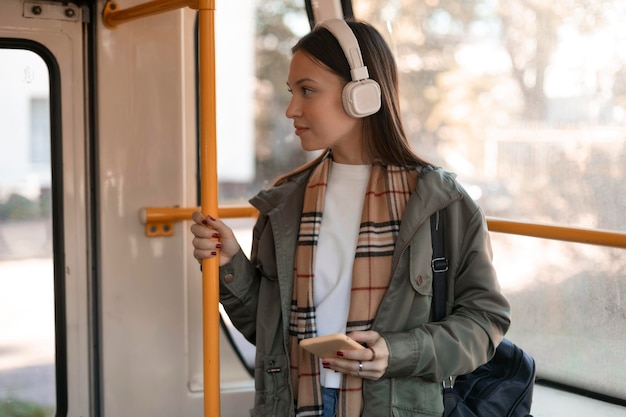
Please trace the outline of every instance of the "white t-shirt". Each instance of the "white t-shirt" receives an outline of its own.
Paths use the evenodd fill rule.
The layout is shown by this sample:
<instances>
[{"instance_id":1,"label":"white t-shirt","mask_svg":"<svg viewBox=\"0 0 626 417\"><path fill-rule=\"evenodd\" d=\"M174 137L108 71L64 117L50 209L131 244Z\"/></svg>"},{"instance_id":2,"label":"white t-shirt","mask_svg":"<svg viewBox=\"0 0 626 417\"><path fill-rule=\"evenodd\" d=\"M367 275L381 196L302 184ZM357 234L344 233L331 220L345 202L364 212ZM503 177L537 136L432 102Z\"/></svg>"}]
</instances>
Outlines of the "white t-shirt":
<instances>
[{"instance_id":1,"label":"white t-shirt","mask_svg":"<svg viewBox=\"0 0 626 417\"><path fill-rule=\"evenodd\" d=\"M371 165L354 165L340 164L333 162L331 166L325 196L324 211L321 223L314 270L314 294L316 309L316 323L318 336L336 333L345 333L350 300L353 266L360 222L366 190L370 174ZM320 375L321 385L328 388L340 388L341 374L331 370L323 369L320 362Z\"/></svg>"}]
</instances>

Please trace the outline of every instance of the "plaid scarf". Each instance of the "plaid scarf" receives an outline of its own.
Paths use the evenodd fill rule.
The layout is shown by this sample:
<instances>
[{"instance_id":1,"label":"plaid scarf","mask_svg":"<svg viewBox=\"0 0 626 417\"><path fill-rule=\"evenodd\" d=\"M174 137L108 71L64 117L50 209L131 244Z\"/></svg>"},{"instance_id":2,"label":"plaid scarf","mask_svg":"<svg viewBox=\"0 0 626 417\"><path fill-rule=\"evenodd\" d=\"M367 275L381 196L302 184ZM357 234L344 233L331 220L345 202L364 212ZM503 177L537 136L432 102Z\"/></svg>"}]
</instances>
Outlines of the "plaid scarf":
<instances>
[{"instance_id":1,"label":"plaid scarf","mask_svg":"<svg viewBox=\"0 0 626 417\"><path fill-rule=\"evenodd\" d=\"M351 296L347 324L347 332L370 329L382 299L388 287L391 276L391 262L403 212L407 201L417 182L418 171L400 167L373 165L368 184L362 213L352 274ZM317 336L313 285L316 248L323 215L324 199L331 160L330 155L316 167L309 178L305 192L295 258L295 268L290 323L290 341L291 378L298 417L321 416L323 408L320 381L319 362L317 358L298 346L299 341L306 338ZM362 410L362 378L344 374L342 377L337 408L337 417L359 417Z\"/></svg>"}]
</instances>

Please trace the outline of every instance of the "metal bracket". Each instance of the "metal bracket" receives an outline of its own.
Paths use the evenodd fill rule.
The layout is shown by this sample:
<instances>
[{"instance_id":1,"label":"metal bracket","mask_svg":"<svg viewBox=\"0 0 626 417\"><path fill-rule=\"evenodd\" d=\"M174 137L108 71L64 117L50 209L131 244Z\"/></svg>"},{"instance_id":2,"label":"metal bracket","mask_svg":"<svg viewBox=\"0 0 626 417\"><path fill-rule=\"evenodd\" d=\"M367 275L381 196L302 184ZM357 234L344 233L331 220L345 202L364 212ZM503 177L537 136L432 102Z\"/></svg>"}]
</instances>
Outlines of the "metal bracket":
<instances>
[{"instance_id":1,"label":"metal bracket","mask_svg":"<svg viewBox=\"0 0 626 417\"><path fill-rule=\"evenodd\" d=\"M149 222L145 224L145 233L146 237L157 237L174 236L174 226L173 222Z\"/></svg>"},{"instance_id":2,"label":"metal bracket","mask_svg":"<svg viewBox=\"0 0 626 417\"><path fill-rule=\"evenodd\" d=\"M78 6L71 4L61 4L57 2L49 1L27 0L23 2L23 17L27 18L50 19L54 20L71 21L75 22L80 20L81 13Z\"/></svg>"}]
</instances>

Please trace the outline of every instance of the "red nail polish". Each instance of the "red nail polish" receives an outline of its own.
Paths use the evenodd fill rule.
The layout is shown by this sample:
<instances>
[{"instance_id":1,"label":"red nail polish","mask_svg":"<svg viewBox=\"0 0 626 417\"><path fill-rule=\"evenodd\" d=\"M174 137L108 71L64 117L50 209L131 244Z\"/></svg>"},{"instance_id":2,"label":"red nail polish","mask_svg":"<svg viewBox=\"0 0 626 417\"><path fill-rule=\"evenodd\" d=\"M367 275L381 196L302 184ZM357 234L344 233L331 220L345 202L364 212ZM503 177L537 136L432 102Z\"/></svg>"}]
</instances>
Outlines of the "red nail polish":
<instances>
[{"instance_id":1,"label":"red nail polish","mask_svg":"<svg viewBox=\"0 0 626 417\"><path fill-rule=\"evenodd\" d=\"M217 243L216 246L217 249L219 249L223 246L222 245L221 243Z\"/></svg>"},{"instance_id":2,"label":"red nail polish","mask_svg":"<svg viewBox=\"0 0 626 417\"><path fill-rule=\"evenodd\" d=\"M340 357L343 357L343 352L341 351L337 351L336 355Z\"/></svg>"},{"instance_id":3,"label":"red nail polish","mask_svg":"<svg viewBox=\"0 0 626 417\"><path fill-rule=\"evenodd\" d=\"M330 364L327 362L322 362L322 364L323 368L327 369L330 368Z\"/></svg>"},{"instance_id":4,"label":"red nail polish","mask_svg":"<svg viewBox=\"0 0 626 417\"><path fill-rule=\"evenodd\" d=\"M219 233L215 233L211 236L214 238L218 238L220 237Z\"/></svg>"},{"instance_id":5,"label":"red nail polish","mask_svg":"<svg viewBox=\"0 0 626 417\"><path fill-rule=\"evenodd\" d=\"M215 221L216 219L214 217L210 216L207 217L209 217L211 221Z\"/></svg>"},{"instance_id":6,"label":"red nail polish","mask_svg":"<svg viewBox=\"0 0 626 417\"><path fill-rule=\"evenodd\" d=\"M207 225L208 225L208 222L206 220L202 220L202 224Z\"/></svg>"},{"instance_id":7,"label":"red nail polish","mask_svg":"<svg viewBox=\"0 0 626 417\"><path fill-rule=\"evenodd\" d=\"M217 254L218 253L214 251L212 252L211 253L212 256L216 256Z\"/></svg>"}]
</instances>

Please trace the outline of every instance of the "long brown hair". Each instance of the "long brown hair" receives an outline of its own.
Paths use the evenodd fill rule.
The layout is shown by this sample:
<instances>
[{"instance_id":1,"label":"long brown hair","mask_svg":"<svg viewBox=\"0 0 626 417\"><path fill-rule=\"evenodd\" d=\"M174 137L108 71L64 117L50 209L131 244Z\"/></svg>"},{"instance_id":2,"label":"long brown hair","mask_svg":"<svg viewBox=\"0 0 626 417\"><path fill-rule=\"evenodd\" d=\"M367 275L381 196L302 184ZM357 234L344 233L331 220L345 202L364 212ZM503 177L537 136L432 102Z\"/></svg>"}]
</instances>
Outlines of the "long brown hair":
<instances>
[{"instance_id":1,"label":"long brown hair","mask_svg":"<svg viewBox=\"0 0 626 417\"><path fill-rule=\"evenodd\" d=\"M403 127L400 113L398 87L398 75L394 56L381 34L371 25L362 21L346 20L358 41L364 64L367 66L370 78L378 82L381 89L381 109L376 113L363 119L364 145L366 154L372 158L373 162L385 165L390 164L411 167L431 165L417 156L411 149ZM292 53L299 51L304 52L342 78L347 82L351 81L349 64L339 43L332 33L322 26L317 26L314 30L300 39L292 49ZM281 177L277 184L317 163L326 153L322 153L318 158Z\"/></svg>"}]
</instances>

